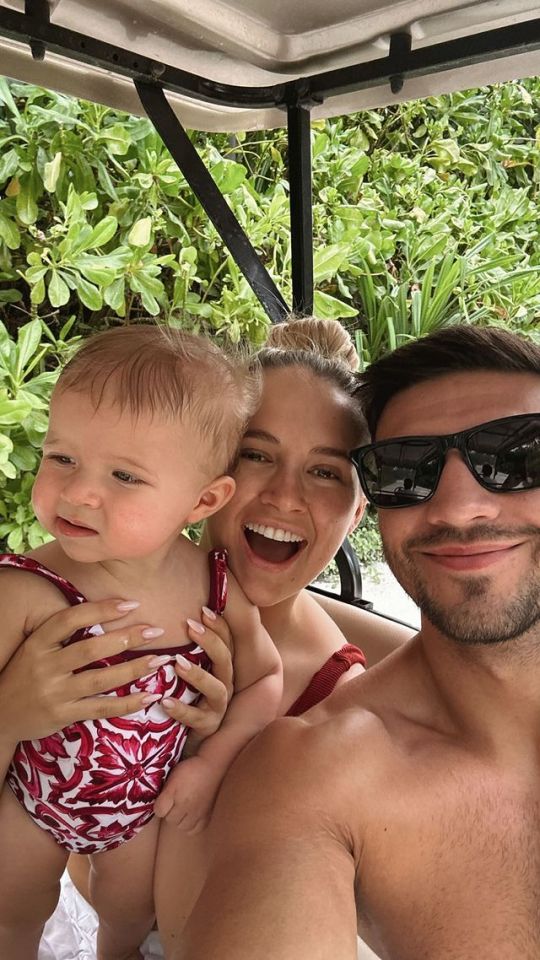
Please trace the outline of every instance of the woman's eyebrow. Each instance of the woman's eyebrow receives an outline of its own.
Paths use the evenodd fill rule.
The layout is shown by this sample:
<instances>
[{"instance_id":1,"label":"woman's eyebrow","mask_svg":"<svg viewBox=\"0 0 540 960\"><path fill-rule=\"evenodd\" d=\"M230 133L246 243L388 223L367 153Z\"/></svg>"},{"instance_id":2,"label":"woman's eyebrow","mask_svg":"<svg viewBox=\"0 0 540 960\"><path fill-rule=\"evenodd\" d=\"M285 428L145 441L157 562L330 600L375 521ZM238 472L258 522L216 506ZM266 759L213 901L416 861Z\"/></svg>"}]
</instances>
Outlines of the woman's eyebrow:
<instances>
[{"instance_id":1,"label":"woman's eyebrow","mask_svg":"<svg viewBox=\"0 0 540 960\"><path fill-rule=\"evenodd\" d=\"M251 439L256 439L276 444L280 443L279 439L273 435L267 432L262 430L258 430L248 429L244 435L244 439L250 438Z\"/></svg>"}]
</instances>

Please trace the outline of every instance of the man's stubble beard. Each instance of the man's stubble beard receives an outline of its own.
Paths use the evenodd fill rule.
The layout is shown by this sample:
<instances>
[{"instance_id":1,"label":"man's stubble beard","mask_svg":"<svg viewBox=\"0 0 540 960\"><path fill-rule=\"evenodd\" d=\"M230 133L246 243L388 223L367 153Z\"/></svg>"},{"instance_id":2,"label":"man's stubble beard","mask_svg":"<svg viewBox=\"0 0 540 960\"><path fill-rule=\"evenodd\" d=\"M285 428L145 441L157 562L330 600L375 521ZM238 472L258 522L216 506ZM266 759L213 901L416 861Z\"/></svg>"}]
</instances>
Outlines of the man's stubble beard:
<instances>
[{"instance_id":1,"label":"man's stubble beard","mask_svg":"<svg viewBox=\"0 0 540 960\"><path fill-rule=\"evenodd\" d=\"M540 623L540 530L534 529L538 539L533 551L530 567L516 595L512 597L490 597L491 578L487 576L475 576L470 579L456 581L456 586L462 590L462 598L453 606L444 605L433 596L428 584L411 558L409 544L405 544L402 552L394 551L383 543L386 560L395 577L418 606L423 614L441 634L458 643L465 645L488 645L501 644L518 638ZM482 533L478 530L472 531L465 537L448 532L438 537L424 538L423 545L442 543L449 540L453 543L475 542L490 539L491 531L484 527ZM420 546L420 541L413 541L415 546Z\"/></svg>"}]
</instances>

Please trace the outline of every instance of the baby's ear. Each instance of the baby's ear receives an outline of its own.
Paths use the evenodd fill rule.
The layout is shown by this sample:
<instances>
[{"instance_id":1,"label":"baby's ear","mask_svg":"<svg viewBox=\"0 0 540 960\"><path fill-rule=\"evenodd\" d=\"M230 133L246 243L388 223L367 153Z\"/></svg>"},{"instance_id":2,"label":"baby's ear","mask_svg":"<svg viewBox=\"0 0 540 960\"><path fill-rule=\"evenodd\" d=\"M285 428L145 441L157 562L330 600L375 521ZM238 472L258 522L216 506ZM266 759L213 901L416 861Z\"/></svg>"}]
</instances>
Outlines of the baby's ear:
<instances>
[{"instance_id":1,"label":"baby's ear","mask_svg":"<svg viewBox=\"0 0 540 960\"><path fill-rule=\"evenodd\" d=\"M202 490L197 503L186 520L187 523L195 523L204 519L219 511L233 496L236 488L235 480L230 476L224 475L215 479Z\"/></svg>"}]
</instances>

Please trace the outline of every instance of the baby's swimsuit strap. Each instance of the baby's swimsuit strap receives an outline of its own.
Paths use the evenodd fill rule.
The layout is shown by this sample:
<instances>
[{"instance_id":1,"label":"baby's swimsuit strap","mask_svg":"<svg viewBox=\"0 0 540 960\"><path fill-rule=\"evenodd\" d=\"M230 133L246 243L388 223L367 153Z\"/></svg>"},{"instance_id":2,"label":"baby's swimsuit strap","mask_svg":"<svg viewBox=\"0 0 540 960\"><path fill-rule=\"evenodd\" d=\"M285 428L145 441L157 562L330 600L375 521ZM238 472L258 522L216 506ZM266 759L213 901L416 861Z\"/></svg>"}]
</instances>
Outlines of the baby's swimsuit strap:
<instances>
[{"instance_id":1,"label":"baby's swimsuit strap","mask_svg":"<svg viewBox=\"0 0 540 960\"><path fill-rule=\"evenodd\" d=\"M226 550L222 549L213 549L208 553L210 580L210 584L208 606L214 612L221 615L224 612L227 600L227 563L228 559Z\"/></svg>"},{"instance_id":2,"label":"baby's swimsuit strap","mask_svg":"<svg viewBox=\"0 0 540 960\"><path fill-rule=\"evenodd\" d=\"M366 661L364 653L356 646L349 644L345 644L330 657L320 669L315 673L307 687L287 712L287 716L298 716L323 700L332 692L341 676L350 669L353 664L358 663L365 667Z\"/></svg>"},{"instance_id":3,"label":"baby's swimsuit strap","mask_svg":"<svg viewBox=\"0 0 540 960\"><path fill-rule=\"evenodd\" d=\"M0 554L0 566L5 566L20 569L37 574L55 585L62 593L71 605L76 605L79 603L86 602L86 598L67 580L41 564L32 558L24 556L11 554Z\"/></svg>"}]
</instances>

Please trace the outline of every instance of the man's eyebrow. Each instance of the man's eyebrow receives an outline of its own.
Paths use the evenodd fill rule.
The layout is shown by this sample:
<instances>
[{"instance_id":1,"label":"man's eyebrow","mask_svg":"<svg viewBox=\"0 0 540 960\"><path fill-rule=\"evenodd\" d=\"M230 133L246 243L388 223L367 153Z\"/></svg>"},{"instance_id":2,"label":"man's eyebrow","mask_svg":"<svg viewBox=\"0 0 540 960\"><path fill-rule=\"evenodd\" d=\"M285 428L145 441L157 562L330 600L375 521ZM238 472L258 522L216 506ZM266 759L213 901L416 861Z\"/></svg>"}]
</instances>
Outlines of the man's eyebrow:
<instances>
[{"instance_id":1,"label":"man's eyebrow","mask_svg":"<svg viewBox=\"0 0 540 960\"><path fill-rule=\"evenodd\" d=\"M319 455L326 456L334 457L350 461L350 457L348 451L342 449L330 447L323 446L314 448L311 452Z\"/></svg>"}]
</instances>

